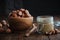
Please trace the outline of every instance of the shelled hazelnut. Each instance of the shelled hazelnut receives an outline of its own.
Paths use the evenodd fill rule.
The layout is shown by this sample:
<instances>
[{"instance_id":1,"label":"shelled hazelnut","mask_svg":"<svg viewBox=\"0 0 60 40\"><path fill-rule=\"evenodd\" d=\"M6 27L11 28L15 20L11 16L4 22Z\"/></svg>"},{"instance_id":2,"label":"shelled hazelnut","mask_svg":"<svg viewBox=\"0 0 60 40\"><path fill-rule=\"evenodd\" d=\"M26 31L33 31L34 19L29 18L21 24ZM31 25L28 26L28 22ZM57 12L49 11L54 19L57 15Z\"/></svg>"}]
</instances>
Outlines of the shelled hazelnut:
<instances>
[{"instance_id":1,"label":"shelled hazelnut","mask_svg":"<svg viewBox=\"0 0 60 40\"><path fill-rule=\"evenodd\" d=\"M10 12L9 17L21 17L19 18L24 17L31 17L31 16L28 10L22 9L18 10L17 10Z\"/></svg>"}]
</instances>

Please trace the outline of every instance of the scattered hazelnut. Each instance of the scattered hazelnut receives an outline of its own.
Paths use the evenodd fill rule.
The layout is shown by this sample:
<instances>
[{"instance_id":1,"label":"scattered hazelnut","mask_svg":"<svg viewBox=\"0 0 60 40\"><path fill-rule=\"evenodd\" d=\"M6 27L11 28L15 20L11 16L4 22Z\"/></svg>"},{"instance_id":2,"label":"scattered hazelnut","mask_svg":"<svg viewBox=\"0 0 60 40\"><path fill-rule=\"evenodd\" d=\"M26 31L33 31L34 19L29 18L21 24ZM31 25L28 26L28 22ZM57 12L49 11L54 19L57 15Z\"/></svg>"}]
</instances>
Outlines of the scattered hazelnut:
<instances>
[{"instance_id":1,"label":"scattered hazelnut","mask_svg":"<svg viewBox=\"0 0 60 40\"><path fill-rule=\"evenodd\" d=\"M55 30L54 31L53 29L52 34L55 34Z\"/></svg>"},{"instance_id":2,"label":"scattered hazelnut","mask_svg":"<svg viewBox=\"0 0 60 40\"><path fill-rule=\"evenodd\" d=\"M0 28L2 28L2 24L0 22Z\"/></svg>"},{"instance_id":3,"label":"scattered hazelnut","mask_svg":"<svg viewBox=\"0 0 60 40\"><path fill-rule=\"evenodd\" d=\"M6 31L7 33L11 33L11 29L8 28Z\"/></svg>"},{"instance_id":4,"label":"scattered hazelnut","mask_svg":"<svg viewBox=\"0 0 60 40\"><path fill-rule=\"evenodd\" d=\"M6 20L2 20L2 24L5 25L7 24Z\"/></svg>"},{"instance_id":5,"label":"scattered hazelnut","mask_svg":"<svg viewBox=\"0 0 60 40\"><path fill-rule=\"evenodd\" d=\"M57 29L55 29L55 33L60 33L60 31Z\"/></svg>"},{"instance_id":6,"label":"scattered hazelnut","mask_svg":"<svg viewBox=\"0 0 60 40\"><path fill-rule=\"evenodd\" d=\"M5 31L4 30L3 28L0 28L0 33Z\"/></svg>"}]
</instances>

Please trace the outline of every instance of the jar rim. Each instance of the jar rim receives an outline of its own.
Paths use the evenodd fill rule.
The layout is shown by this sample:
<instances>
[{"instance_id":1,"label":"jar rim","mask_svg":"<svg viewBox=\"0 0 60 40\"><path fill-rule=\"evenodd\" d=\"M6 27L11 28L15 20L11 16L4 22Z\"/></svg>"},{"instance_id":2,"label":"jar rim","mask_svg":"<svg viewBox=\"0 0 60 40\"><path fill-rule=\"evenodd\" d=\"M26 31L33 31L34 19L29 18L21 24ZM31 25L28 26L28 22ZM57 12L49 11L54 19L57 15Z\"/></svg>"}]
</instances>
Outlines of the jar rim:
<instances>
[{"instance_id":1,"label":"jar rim","mask_svg":"<svg viewBox=\"0 0 60 40\"><path fill-rule=\"evenodd\" d=\"M47 16L43 15L45 16L38 16L36 17L45 18L51 18L52 17L53 19L53 16Z\"/></svg>"}]
</instances>

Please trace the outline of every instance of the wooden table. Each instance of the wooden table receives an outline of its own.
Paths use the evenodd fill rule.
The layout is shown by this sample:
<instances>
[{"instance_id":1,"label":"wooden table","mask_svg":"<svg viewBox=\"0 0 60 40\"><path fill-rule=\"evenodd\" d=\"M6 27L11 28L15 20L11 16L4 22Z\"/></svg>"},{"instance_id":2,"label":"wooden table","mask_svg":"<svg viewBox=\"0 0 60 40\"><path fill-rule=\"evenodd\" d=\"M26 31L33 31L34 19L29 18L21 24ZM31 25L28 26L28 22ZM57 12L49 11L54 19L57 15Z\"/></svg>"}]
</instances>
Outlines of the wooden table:
<instances>
[{"instance_id":1,"label":"wooden table","mask_svg":"<svg viewBox=\"0 0 60 40\"><path fill-rule=\"evenodd\" d=\"M24 33L12 33L10 34L0 34L0 40L60 40L60 34L50 35L46 35L34 33L29 36L30 37L26 37L25 38Z\"/></svg>"},{"instance_id":2,"label":"wooden table","mask_svg":"<svg viewBox=\"0 0 60 40\"><path fill-rule=\"evenodd\" d=\"M19 33L15 33L5 34L0 34L0 40L60 40L60 34L50 35L45 35L41 34L33 33L28 37L25 37L23 32ZM59 29L60 31L60 27L58 27Z\"/></svg>"}]
</instances>

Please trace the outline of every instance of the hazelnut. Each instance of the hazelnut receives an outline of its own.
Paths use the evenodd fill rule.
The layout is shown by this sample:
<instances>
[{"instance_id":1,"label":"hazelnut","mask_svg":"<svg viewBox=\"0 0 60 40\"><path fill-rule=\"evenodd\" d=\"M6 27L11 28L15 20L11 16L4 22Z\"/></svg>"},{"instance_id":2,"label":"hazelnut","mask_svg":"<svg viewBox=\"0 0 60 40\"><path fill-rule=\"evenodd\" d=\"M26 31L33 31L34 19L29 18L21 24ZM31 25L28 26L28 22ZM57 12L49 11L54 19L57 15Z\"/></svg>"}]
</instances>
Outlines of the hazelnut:
<instances>
[{"instance_id":1,"label":"hazelnut","mask_svg":"<svg viewBox=\"0 0 60 40\"><path fill-rule=\"evenodd\" d=\"M60 31L57 29L55 29L55 33L60 33Z\"/></svg>"},{"instance_id":2,"label":"hazelnut","mask_svg":"<svg viewBox=\"0 0 60 40\"><path fill-rule=\"evenodd\" d=\"M12 11L12 13L17 13L17 11Z\"/></svg>"},{"instance_id":3,"label":"hazelnut","mask_svg":"<svg viewBox=\"0 0 60 40\"><path fill-rule=\"evenodd\" d=\"M16 11L12 11L9 15L9 17L17 17L17 14L16 16L17 12Z\"/></svg>"},{"instance_id":4,"label":"hazelnut","mask_svg":"<svg viewBox=\"0 0 60 40\"><path fill-rule=\"evenodd\" d=\"M25 10L25 16L27 17L31 17L31 16L28 10Z\"/></svg>"},{"instance_id":5,"label":"hazelnut","mask_svg":"<svg viewBox=\"0 0 60 40\"><path fill-rule=\"evenodd\" d=\"M7 33L11 33L11 29L8 28L6 31Z\"/></svg>"},{"instance_id":6,"label":"hazelnut","mask_svg":"<svg viewBox=\"0 0 60 40\"><path fill-rule=\"evenodd\" d=\"M4 29L2 28L0 28L0 32L4 32Z\"/></svg>"},{"instance_id":7,"label":"hazelnut","mask_svg":"<svg viewBox=\"0 0 60 40\"><path fill-rule=\"evenodd\" d=\"M22 17L25 17L25 14L23 12Z\"/></svg>"},{"instance_id":8,"label":"hazelnut","mask_svg":"<svg viewBox=\"0 0 60 40\"><path fill-rule=\"evenodd\" d=\"M2 24L0 22L0 28L2 28Z\"/></svg>"},{"instance_id":9,"label":"hazelnut","mask_svg":"<svg viewBox=\"0 0 60 40\"><path fill-rule=\"evenodd\" d=\"M26 10L22 8L19 10L23 12Z\"/></svg>"},{"instance_id":10,"label":"hazelnut","mask_svg":"<svg viewBox=\"0 0 60 40\"><path fill-rule=\"evenodd\" d=\"M19 10L16 11L19 12Z\"/></svg>"},{"instance_id":11,"label":"hazelnut","mask_svg":"<svg viewBox=\"0 0 60 40\"><path fill-rule=\"evenodd\" d=\"M2 20L2 24L5 25L7 24L6 20Z\"/></svg>"},{"instance_id":12,"label":"hazelnut","mask_svg":"<svg viewBox=\"0 0 60 40\"><path fill-rule=\"evenodd\" d=\"M22 16L22 12L20 10L18 14L17 12L17 16L23 17Z\"/></svg>"},{"instance_id":13,"label":"hazelnut","mask_svg":"<svg viewBox=\"0 0 60 40\"><path fill-rule=\"evenodd\" d=\"M54 31L53 29L52 34L55 34L55 30Z\"/></svg>"},{"instance_id":14,"label":"hazelnut","mask_svg":"<svg viewBox=\"0 0 60 40\"><path fill-rule=\"evenodd\" d=\"M17 14L16 13L12 13L12 17L17 17Z\"/></svg>"}]
</instances>

